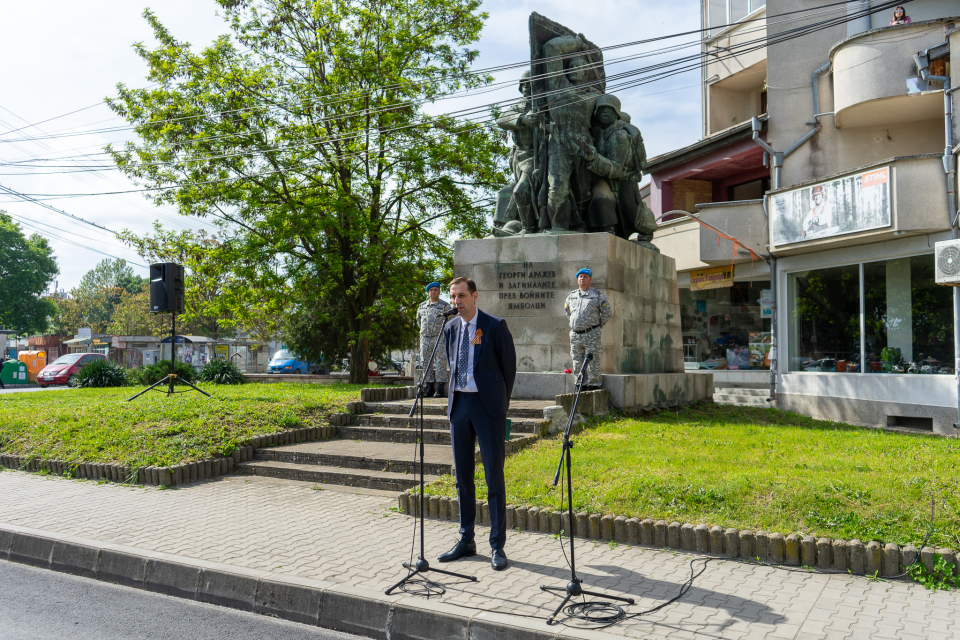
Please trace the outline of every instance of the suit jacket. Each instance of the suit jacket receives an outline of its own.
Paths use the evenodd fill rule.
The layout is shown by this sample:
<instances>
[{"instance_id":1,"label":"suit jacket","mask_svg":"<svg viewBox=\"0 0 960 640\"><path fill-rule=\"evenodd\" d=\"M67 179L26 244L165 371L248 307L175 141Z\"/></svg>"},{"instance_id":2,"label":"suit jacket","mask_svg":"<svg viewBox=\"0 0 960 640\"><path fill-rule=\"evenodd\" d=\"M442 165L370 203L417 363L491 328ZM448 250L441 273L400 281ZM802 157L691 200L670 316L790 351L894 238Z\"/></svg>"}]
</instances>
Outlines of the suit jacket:
<instances>
[{"instance_id":1,"label":"suit jacket","mask_svg":"<svg viewBox=\"0 0 960 640\"><path fill-rule=\"evenodd\" d=\"M474 347L473 374L482 404L491 418L505 417L516 376L516 353L513 339L504 320L477 309L477 328L482 331L480 344ZM462 321L457 317L445 325L443 333L449 368L451 374L448 389L448 418L452 410L454 393L456 385L455 374L459 352Z\"/></svg>"}]
</instances>

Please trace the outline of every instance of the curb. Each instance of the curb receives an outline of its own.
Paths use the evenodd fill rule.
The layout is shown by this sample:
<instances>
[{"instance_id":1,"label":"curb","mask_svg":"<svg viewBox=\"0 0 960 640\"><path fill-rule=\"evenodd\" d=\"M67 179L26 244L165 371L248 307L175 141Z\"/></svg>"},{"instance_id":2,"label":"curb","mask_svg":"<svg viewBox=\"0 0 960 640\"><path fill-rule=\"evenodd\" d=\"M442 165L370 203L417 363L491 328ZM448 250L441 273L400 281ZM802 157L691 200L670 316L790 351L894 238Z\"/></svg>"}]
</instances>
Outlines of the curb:
<instances>
[{"instance_id":1,"label":"curb","mask_svg":"<svg viewBox=\"0 0 960 640\"><path fill-rule=\"evenodd\" d=\"M892 543L885 544L875 541L845 540L762 531L744 530L661 520L631 518L610 514L579 512L575 514L574 535L581 539L654 548L666 548L735 559L755 560L773 566L803 566L821 570L884 577L897 576L917 559L933 573L936 553L954 564L954 575L960 575L960 553L948 548L902 546ZM570 530L566 512L534 507L506 505L506 528L557 535ZM433 495L424 497L424 516L435 519L459 521L459 499ZM419 516L419 493L407 490L398 497L399 511L405 515ZM488 503L477 501L477 524L490 525Z\"/></svg>"},{"instance_id":2,"label":"curb","mask_svg":"<svg viewBox=\"0 0 960 640\"><path fill-rule=\"evenodd\" d=\"M543 621L477 610L407 595L386 596L382 593L323 581L276 574L178 556L0 523L0 559L130 587L359 635L387 640L426 640L434 638L456 638L464 640L490 640L507 638L522 640L555 640L561 638L590 638L594 640L611 640L622 637L598 631L567 628L548 629Z\"/></svg>"},{"instance_id":3,"label":"curb","mask_svg":"<svg viewBox=\"0 0 960 640\"><path fill-rule=\"evenodd\" d=\"M140 467L110 463L93 463L65 461L9 454L0 454L0 467L31 472L43 471L56 475L84 479L130 484L161 486L179 486L230 473L234 470L236 464L252 460L256 449L299 442L323 440L335 437L338 432L337 426L348 424L352 416L347 413L335 413L330 416L330 426L303 428L284 431L252 438L245 444L235 447L230 455L165 467L144 466Z\"/></svg>"}]
</instances>

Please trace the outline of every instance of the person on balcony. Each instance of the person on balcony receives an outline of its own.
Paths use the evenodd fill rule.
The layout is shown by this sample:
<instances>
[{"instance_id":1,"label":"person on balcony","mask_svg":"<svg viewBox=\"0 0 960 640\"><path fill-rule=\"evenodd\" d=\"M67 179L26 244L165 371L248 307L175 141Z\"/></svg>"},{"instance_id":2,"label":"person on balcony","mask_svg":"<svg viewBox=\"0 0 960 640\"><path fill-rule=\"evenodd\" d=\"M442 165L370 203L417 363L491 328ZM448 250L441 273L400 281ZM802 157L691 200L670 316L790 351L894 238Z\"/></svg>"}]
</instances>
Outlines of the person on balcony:
<instances>
[{"instance_id":1,"label":"person on balcony","mask_svg":"<svg viewBox=\"0 0 960 640\"><path fill-rule=\"evenodd\" d=\"M911 19L907 16L903 7L898 5L894 10L892 19L889 26L907 24L911 23Z\"/></svg>"}]
</instances>

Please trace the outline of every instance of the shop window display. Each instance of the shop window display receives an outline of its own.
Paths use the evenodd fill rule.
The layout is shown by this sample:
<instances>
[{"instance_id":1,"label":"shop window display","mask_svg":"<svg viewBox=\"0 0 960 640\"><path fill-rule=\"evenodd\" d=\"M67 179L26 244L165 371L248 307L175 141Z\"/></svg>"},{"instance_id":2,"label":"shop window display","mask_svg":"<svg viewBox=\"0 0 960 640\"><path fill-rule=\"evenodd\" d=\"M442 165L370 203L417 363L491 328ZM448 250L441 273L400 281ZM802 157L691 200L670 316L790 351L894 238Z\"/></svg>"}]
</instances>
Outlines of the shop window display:
<instances>
[{"instance_id":1,"label":"shop window display","mask_svg":"<svg viewBox=\"0 0 960 640\"><path fill-rule=\"evenodd\" d=\"M801 272L789 274L789 371L864 373L952 374L953 344L952 290L935 284L933 254Z\"/></svg>"},{"instance_id":2,"label":"shop window display","mask_svg":"<svg viewBox=\"0 0 960 640\"><path fill-rule=\"evenodd\" d=\"M769 305L771 301L769 281L735 282L733 286L704 290L680 289L682 331L685 365L686 369L769 369L771 311Z\"/></svg>"},{"instance_id":3,"label":"shop window display","mask_svg":"<svg viewBox=\"0 0 960 640\"><path fill-rule=\"evenodd\" d=\"M804 371L852 373L860 370L860 283L859 264L789 274L789 321L790 335L789 371Z\"/></svg>"},{"instance_id":4,"label":"shop window display","mask_svg":"<svg viewBox=\"0 0 960 640\"><path fill-rule=\"evenodd\" d=\"M953 374L953 341L952 289L935 284L934 255L922 255L880 262L863 264L864 280L865 372L892 373Z\"/></svg>"}]
</instances>

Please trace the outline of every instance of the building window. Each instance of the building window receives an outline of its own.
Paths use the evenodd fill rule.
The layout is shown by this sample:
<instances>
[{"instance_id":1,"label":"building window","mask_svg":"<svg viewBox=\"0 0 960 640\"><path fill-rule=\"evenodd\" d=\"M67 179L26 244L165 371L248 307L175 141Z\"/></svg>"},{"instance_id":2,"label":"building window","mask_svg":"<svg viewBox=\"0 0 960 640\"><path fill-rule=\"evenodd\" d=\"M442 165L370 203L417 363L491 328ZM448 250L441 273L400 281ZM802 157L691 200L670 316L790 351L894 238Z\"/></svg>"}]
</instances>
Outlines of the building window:
<instances>
[{"instance_id":1,"label":"building window","mask_svg":"<svg viewBox=\"0 0 960 640\"><path fill-rule=\"evenodd\" d=\"M766 5L764 0L710 0L706 4L708 13L707 22L711 28L721 28L729 24L732 24L743 19L749 14Z\"/></svg>"},{"instance_id":2,"label":"building window","mask_svg":"<svg viewBox=\"0 0 960 640\"><path fill-rule=\"evenodd\" d=\"M858 265L845 266L794 273L790 275L788 288L790 340L789 371L854 372L858 370L860 355L860 286Z\"/></svg>"},{"instance_id":3,"label":"building window","mask_svg":"<svg viewBox=\"0 0 960 640\"><path fill-rule=\"evenodd\" d=\"M765 192L770 189L770 182L769 178L765 177L760 179L728 187L728 201L736 201L762 199Z\"/></svg>"},{"instance_id":4,"label":"building window","mask_svg":"<svg viewBox=\"0 0 960 640\"><path fill-rule=\"evenodd\" d=\"M933 255L925 255L864 264L866 372L893 373L952 374L953 350L952 288L935 285L934 260Z\"/></svg>"},{"instance_id":5,"label":"building window","mask_svg":"<svg viewBox=\"0 0 960 640\"><path fill-rule=\"evenodd\" d=\"M953 341L952 290L934 283L934 259L932 254L793 273L788 275L789 371L856 373L904 373L953 375Z\"/></svg>"},{"instance_id":6,"label":"building window","mask_svg":"<svg viewBox=\"0 0 960 640\"><path fill-rule=\"evenodd\" d=\"M771 340L770 330L772 313L769 304L771 294L769 281L735 282L732 286L698 291L688 288L680 288L681 322L685 369L721 369L752 370L769 369Z\"/></svg>"}]
</instances>

